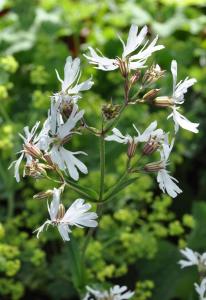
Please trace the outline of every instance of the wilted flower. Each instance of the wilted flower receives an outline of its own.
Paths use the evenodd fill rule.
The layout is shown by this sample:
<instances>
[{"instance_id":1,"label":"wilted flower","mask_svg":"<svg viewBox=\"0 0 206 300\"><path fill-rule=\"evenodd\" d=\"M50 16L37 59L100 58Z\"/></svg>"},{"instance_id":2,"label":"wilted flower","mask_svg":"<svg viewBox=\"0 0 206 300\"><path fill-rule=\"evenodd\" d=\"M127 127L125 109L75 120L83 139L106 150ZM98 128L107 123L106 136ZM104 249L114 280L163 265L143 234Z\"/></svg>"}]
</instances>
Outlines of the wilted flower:
<instances>
[{"instance_id":1,"label":"wilted flower","mask_svg":"<svg viewBox=\"0 0 206 300\"><path fill-rule=\"evenodd\" d=\"M40 123L41 122L36 122L36 123L30 131L28 126L24 127L24 130L25 136L19 134L20 136L23 140L23 150L20 151L21 154L19 158L11 163L9 167L9 170L13 165L14 167L14 178L15 176L17 182L21 181L20 180L19 170L21 162L25 156L26 160L26 166L28 166L32 163L33 157L31 156L35 156L36 157L41 154L41 153L37 146L36 145L38 141L38 137L39 136L35 135Z\"/></svg>"},{"instance_id":2,"label":"wilted flower","mask_svg":"<svg viewBox=\"0 0 206 300\"><path fill-rule=\"evenodd\" d=\"M53 188L53 198L50 205L48 205L48 211L50 216L50 220L46 220L43 225L42 225L37 229L33 232L37 232L37 239L40 233L46 228L50 225L57 226L59 232L61 236L64 241L70 241L69 234L71 232L70 227L74 225L81 228L84 227L97 227L97 222L95 219L97 218L97 214L93 212L87 212L91 208L91 204L85 203L83 199L76 199L66 212L64 206L60 203L60 199L61 189Z\"/></svg>"},{"instance_id":3,"label":"wilted flower","mask_svg":"<svg viewBox=\"0 0 206 300\"><path fill-rule=\"evenodd\" d=\"M180 81L177 85L177 63L174 59L171 64L171 70L173 77L173 92L172 99L173 103L172 107L173 111L168 117L168 118L172 117L174 121L175 125L175 132L177 132L179 128L179 126L187 130L191 131L195 133L199 133L197 128L199 125L199 123L193 123L190 121L185 117L178 112L179 107L175 105L179 105L183 103L184 103L184 95L187 91L187 89L193 85L196 81L197 80L193 78L189 79L188 76L184 81Z\"/></svg>"},{"instance_id":4,"label":"wilted flower","mask_svg":"<svg viewBox=\"0 0 206 300\"><path fill-rule=\"evenodd\" d=\"M195 285L195 289L198 294L200 298L200 300L206 300L206 278L204 278L201 282L199 286L196 282L194 285Z\"/></svg>"},{"instance_id":5,"label":"wilted flower","mask_svg":"<svg viewBox=\"0 0 206 300\"><path fill-rule=\"evenodd\" d=\"M115 285L114 287L110 288L110 290L102 291L96 290L91 288L87 286L88 293L87 294L84 298L83 300L124 300L132 298L132 297L134 294L134 292L129 291L127 287L125 286L120 287L119 285Z\"/></svg>"},{"instance_id":6,"label":"wilted flower","mask_svg":"<svg viewBox=\"0 0 206 300\"><path fill-rule=\"evenodd\" d=\"M100 55L91 47L89 47L90 53L91 56L83 55L88 59L90 63L96 65L96 68L106 71L110 71L118 68L119 67L124 77L129 70L134 70L145 67L145 63L148 58L154 52L160 50L165 47L161 45L156 45L158 39L157 35L154 40L148 45L148 41L146 41L144 45L137 54L131 54L135 51L141 46L146 37L148 31L147 26L144 26L138 34L138 28L136 25L132 25L129 32L129 33L126 45L120 37L120 41L122 42L123 48L122 58L111 59L103 56L99 50Z\"/></svg>"},{"instance_id":7,"label":"wilted flower","mask_svg":"<svg viewBox=\"0 0 206 300\"><path fill-rule=\"evenodd\" d=\"M76 57L73 61L71 56L67 57L66 62L64 69L64 80L61 79L57 70L56 71L57 76L58 80L62 83L62 88L60 92L54 95L58 98L60 98L65 101L69 101L72 99L75 103L80 97L79 92L86 91L84 90L89 90L93 84L94 83L91 78L81 83L79 83L80 77L81 77L80 66L80 59Z\"/></svg>"},{"instance_id":8,"label":"wilted flower","mask_svg":"<svg viewBox=\"0 0 206 300\"><path fill-rule=\"evenodd\" d=\"M155 82L159 79L164 75L165 71L161 69L161 68L157 63L156 65L152 65L145 73L143 77L142 83L144 84L142 85L147 85L151 84Z\"/></svg>"}]
</instances>

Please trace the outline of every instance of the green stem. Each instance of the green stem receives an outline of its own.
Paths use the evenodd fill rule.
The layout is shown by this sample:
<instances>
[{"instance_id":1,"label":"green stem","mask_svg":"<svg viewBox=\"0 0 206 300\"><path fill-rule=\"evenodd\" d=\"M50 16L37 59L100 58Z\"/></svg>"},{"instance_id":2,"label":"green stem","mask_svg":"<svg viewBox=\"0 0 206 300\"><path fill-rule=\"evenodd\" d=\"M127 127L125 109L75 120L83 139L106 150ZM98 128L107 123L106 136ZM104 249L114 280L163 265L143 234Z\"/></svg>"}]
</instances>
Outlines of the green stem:
<instances>
[{"instance_id":1,"label":"green stem","mask_svg":"<svg viewBox=\"0 0 206 300\"><path fill-rule=\"evenodd\" d=\"M104 185L105 169L105 147L104 134L102 134L100 138L100 186L99 197L99 201L102 201L104 192Z\"/></svg>"},{"instance_id":2,"label":"green stem","mask_svg":"<svg viewBox=\"0 0 206 300\"><path fill-rule=\"evenodd\" d=\"M128 175L129 173L130 168L131 158L128 158L126 165L126 170L122 175L114 186L110 189L108 191L106 194L104 199L102 200L107 201L108 201L108 200L113 192L117 187L119 185L123 182Z\"/></svg>"},{"instance_id":3,"label":"green stem","mask_svg":"<svg viewBox=\"0 0 206 300\"><path fill-rule=\"evenodd\" d=\"M108 194L106 193L104 200L105 201L107 201L110 197L113 192L117 187L117 186L121 184L127 176L128 175L128 171L125 171L118 181L112 188L108 190Z\"/></svg>"}]
</instances>

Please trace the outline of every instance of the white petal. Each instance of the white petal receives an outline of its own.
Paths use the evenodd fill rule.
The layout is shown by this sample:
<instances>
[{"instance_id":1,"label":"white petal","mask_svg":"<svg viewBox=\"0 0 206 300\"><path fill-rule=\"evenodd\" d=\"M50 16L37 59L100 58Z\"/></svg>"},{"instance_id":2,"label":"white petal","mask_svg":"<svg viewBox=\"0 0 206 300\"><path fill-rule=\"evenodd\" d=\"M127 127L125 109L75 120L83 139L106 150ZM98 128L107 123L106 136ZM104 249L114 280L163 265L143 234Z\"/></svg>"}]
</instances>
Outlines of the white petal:
<instances>
[{"instance_id":1,"label":"white petal","mask_svg":"<svg viewBox=\"0 0 206 300\"><path fill-rule=\"evenodd\" d=\"M170 176L166 170L163 169L159 171L157 177L157 181L159 184L160 189L165 193L166 192L173 198L175 198L178 194L182 192L182 190L178 187L174 181L177 181L174 177Z\"/></svg>"},{"instance_id":2,"label":"white petal","mask_svg":"<svg viewBox=\"0 0 206 300\"><path fill-rule=\"evenodd\" d=\"M88 212L88 211L91 207L91 205L86 203L87 204L85 204L83 199L77 199L69 208L66 212L62 220L62 223L66 223L70 225L75 225L79 227L83 226L88 227L95 227L97 226L97 222L95 219L97 218L97 214L93 212Z\"/></svg>"},{"instance_id":3,"label":"white petal","mask_svg":"<svg viewBox=\"0 0 206 300\"><path fill-rule=\"evenodd\" d=\"M104 139L107 141L115 141L119 143L123 143L126 144L131 141L132 141L132 137L128 135L126 136L125 136L116 128L115 128L112 130L113 134L113 135L108 136Z\"/></svg>"},{"instance_id":4,"label":"white petal","mask_svg":"<svg viewBox=\"0 0 206 300\"><path fill-rule=\"evenodd\" d=\"M84 110L77 112L78 110L78 106L75 104L74 103L72 111L69 117L65 123L59 127L58 132L58 136L62 139L70 134L71 131L76 125L79 120L82 119L82 118L84 114Z\"/></svg>"},{"instance_id":5,"label":"white petal","mask_svg":"<svg viewBox=\"0 0 206 300\"><path fill-rule=\"evenodd\" d=\"M59 150L58 146L54 145L51 150L50 153L51 159L53 163L58 165L58 166L61 170L65 170L66 168L63 157L62 156Z\"/></svg>"},{"instance_id":6,"label":"white petal","mask_svg":"<svg viewBox=\"0 0 206 300\"><path fill-rule=\"evenodd\" d=\"M172 60L171 66L171 70L173 78L173 93L174 93L176 85L177 79L177 64L176 60Z\"/></svg>"},{"instance_id":7,"label":"white petal","mask_svg":"<svg viewBox=\"0 0 206 300\"><path fill-rule=\"evenodd\" d=\"M144 46L138 53L139 54L133 55L132 55L130 59L132 60L130 61L140 60L144 60L145 62L147 58L152 55L152 53L160 50L164 48L164 46L163 45L159 45L155 46L157 42L158 38L158 36L156 36L154 40L148 45L150 46L147 46L147 42Z\"/></svg>"},{"instance_id":8,"label":"white petal","mask_svg":"<svg viewBox=\"0 0 206 300\"><path fill-rule=\"evenodd\" d=\"M60 224L56 227L58 227L58 230L63 240L64 241L68 241L70 240L69 235L69 233L72 231L68 228L70 227L66 224Z\"/></svg>"},{"instance_id":9,"label":"white petal","mask_svg":"<svg viewBox=\"0 0 206 300\"><path fill-rule=\"evenodd\" d=\"M200 300L205 300L206 298L206 278L204 278L201 282L199 286L196 282L194 285L195 285L195 289L198 294L199 294L200 298Z\"/></svg>"},{"instance_id":10,"label":"white petal","mask_svg":"<svg viewBox=\"0 0 206 300\"><path fill-rule=\"evenodd\" d=\"M147 142L151 136L154 130L156 129L157 125L157 121L155 121L151 123L142 134L139 134L139 135L136 139L137 141L142 142ZM139 133L139 132L135 126L133 124L133 126L136 130Z\"/></svg>"},{"instance_id":11,"label":"white petal","mask_svg":"<svg viewBox=\"0 0 206 300\"><path fill-rule=\"evenodd\" d=\"M53 198L51 202L50 206L48 206L48 209L51 220L54 221L56 220L56 217L58 212L60 201L61 190L59 189L54 188L53 191Z\"/></svg>"},{"instance_id":12,"label":"white petal","mask_svg":"<svg viewBox=\"0 0 206 300\"><path fill-rule=\"evenodd\" d=\"M82 91L85 91L90 89L94 83L92 80L92 78L89 79L81 83L76 85L71 89L68 92L71 94L76 94Z\"/></svg>"},{"instance_id":13,"label":"white petal","mask_svg":"<svg viewBox=\"0 0 206 300\"><path fill-rule=\"evenodd\" d=\"M40 234L44 229L47 224L47 228L48 226L48 225L52 224L50 220L48 220L44 222L43 225L40 226L40 227L33 231L34 232L32 233L37 232L37 237L38 239Z\"/></svg>"},{"instance_id":14,"label":"white petal","mask_svg":"<svg viewBox=\"0 0 206 300\"><path fill-rule=\"evenodd\" d=\"M180 104L184 102L184 95L187 91L189 87L191 87L195 82L196 84L196 79L193 78L189 79L186 78L183 82L181 81L176 87L173 93L173 98L174 96L175 102L176 104Z\"/></svg>"},{"instance_id":15,"label":"white petal","mask_svg":"<svg viewBox=\"0 0 206 300\"><path fill-rule=\"evenodd\" d=\"M127 56L137 49L141 44L145 38L147 34L147 26L144 26L138 35L138 28L135 24L131 25L127 41L126 45L124 47L124 51L122 56L125 57Z\"/></svg>"},{"instance_id":16,"label":"white petal","mask_svg":"<svg viewBox=\"0 0 206 300\"><path fill-rule=\"evenodd\" d=\"M16 160L11 163L8 169L9 169L14 166L14 177L15 177L17 182L20 182L20 179L19 170L21 162L24 156L24 153L22 153L20 157Z\"/></svg>"},{"instance_id":17,"label":"white petal","mask_svg":"<svg viewBox=\"0 0 206 300\"><path fill-rule=\"evenodd\" d=\"M79 178L79 174L76 167L74 162L72 153L68 150L67 150L62 147L59 150L59 152L63 161L64 161L64 169L68 169L67 170L69 174L74 180L78 180Z\"/></svg>"},{"instance_id":18,"label":"white petal","mask_svg":"<svg viewBox=\"0 0 206 300\"><path fill-rule=\"evenodd\" d=\"M75 58L73 61L71 56L67 57L65 66L64 71L64 81L62 85L62 91L64 91L65 92L77 79L80 73L80 60L79 58Z\"/></svg>"},{"instance_id":19,"label":"white petal","mask_svg":"<svg viewBox=\"0 0 206 300\"><path fill-rule=\"evenodd\" d=\"M85 55L84 53L84 55L89 61L89 63L96 65L98 69L104 70L105 71L109 71L114 70L118 68L118 66L115 59L110 59L106 57L102 56L99 56L95 50L91 47L89 47L90 55L92 56Z\"/></svg>"},{"instance_id":20,"label":"white petal","mask_svg":"<svg viewBox=\"0 0 206 300\"><path fill-rule=\"evenodd\" d=\"M168 115L168 119L171 115L172 116L175 124L175 134L177 131L179 126L185 129L195 133L197 133L200 131L196 128L199 126L199 123L194 123L190 121L185 117L178 112L175 108L173 108L173 112L169 117Z\"/></svg>"}]
</instances>

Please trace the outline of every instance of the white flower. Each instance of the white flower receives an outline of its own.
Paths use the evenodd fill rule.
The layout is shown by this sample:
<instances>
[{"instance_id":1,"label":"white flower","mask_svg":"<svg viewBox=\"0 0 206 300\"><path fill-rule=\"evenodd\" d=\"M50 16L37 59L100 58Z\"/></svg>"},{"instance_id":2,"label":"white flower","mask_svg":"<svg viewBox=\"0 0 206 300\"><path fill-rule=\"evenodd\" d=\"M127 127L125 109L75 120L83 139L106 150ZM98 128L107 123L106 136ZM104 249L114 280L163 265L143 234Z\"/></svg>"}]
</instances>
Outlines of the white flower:
<instances>
[{"instance_id":1,"label":"white flower","mask_svg":"<svg viewBox=\"0 0 206 300\"><path fill-rule=\"evenodd\" d=\"M114 287L110 288L111 289L107 291L103 291L95 290L87 286L88 293L87 294L84 298L83 300L104 300L108 299L115 300L124 300L132 298L135 292L127 291L129 289L125 286L120 287L119 285L115 285Z\"/></svg>"},{"instance_id":2,"label":"white flower","mask_svg":"<svg viewBox=\"0 0 206 300\"><path fill-rule=\"evenodd\" d=\"M132 25L129 32L128 38L126 44L120 39L123 45L123 51L121 61L125 62L128 58L128 66L129 70L134 70L145 67L145 63L149 56L154 52L160 50L165 47L161 45L156 45L158 39L158 35L149 45L147 40L144 45L137 54L130 55L135 51L141 46L146 37L148 31L147 26L144 26L138 34L138 28L136 25ZM84 55L89 61L92 64L96 65L96 68L101 70L108 71L114 70L120 67L120 59L112 59L105 57L101 54L99 50L100 55L91 47L89 47L91 57L88 55Z\"/></svg>"},{"instance_id":3,"label":"white flower","mask_svg":"<svg viewBox=\"0 0 206 300\"><path fill-rule=\"evenodd\" d=\"M196 252L195 252L189 248L185 248L184 250L180 250L181 254L188 260L181 260L177 263L179 263L182 269L183 268L190 266L197 265L199 264L199 254Z\"/></svg>"},{"instance_id":4,"label":"white flower","mask_svg":"<svg viewBox=\"0 0 206 300\"><path fill-rule=\"evenodd\" d=\"M79 180L79 175L78 170L85 174L89 173L88 172L87 168L79 159L74 156L78 154L82 154L86 155L86 153L80 151L76 152L72 152L64 148L63 145L70 137L74 132L71 131L76 125L76 124L83 116L85 110L78 111L78 106L74 103L72 111L69 117L65 123L60 122L62 121L57 121L51 116L51 126L53 135L53 139L50 140L53 144L49 152L51 156L52 161L57 164L60 169L66 172L68 172L71 177L75 180Z\"/></svg>"},{"instance_id":5,"label":"white flower","mask_svg":"<svg viewBox=\"0 0 206 300\"><path fill-rule=\"evenodd\" d=\"M168 118L172 117L174 122L175 130L175 132L176 134L179 129L179 126L183 128L184 129L188 130L195 133L197 133L200 131L196 128L199 126L199 123L194 123L190 121L184 116L178 112L178 111L179 108L175 106L172 107L173 111L168 117Z\"/></svg>"},{"instance_id":6,"label":"white flower","mask_svg":"<svg viewBox=\"0 0 206 300\"><path fill-rule=\"evenodd\" d=\"M200 300L206 300L206 278L204 278L201 282L199 286L196 282L194 285L195 285L195 289L199 296L200 296Z\"/></svg>"},{"instance_id":7,"label":"white flower","mask_svg":"<svg viewBox=\"0 0 206 300\"><path fill-rule=\"evenodd\" d=\"M202 255L197 252L194 252L193 250L189 248L185 248L184 250L180 250L181 254L188 260L180 260L179 263L182 269L183 268L190 266L197 265L198 267L205 268L206 270L206 252L202 254Z\"/></svg>"},{"instance_id":8,"label":"white flower","mask_svg":"<svg viewBox=\"0 0 206 300\"><path fill-rule=\"evenodd\" d=\"M70 177L74 179L74 180L78 180L79 178L79 174L78 170L82 172L83 174L87 174L88 170L84 163L83 163L78 159L74 156L78 154L82 154L86 155L86 153L81 151L73 152L67 150L62 146L53 145L50 152L52 161L57 164L60 169L64 171L69 173Z\"/></svg>"},{"instance_id":9,"label":"white flower","mask_svg":"<svg viewBox=\"0 0 206 300\"><path fill-rule=\"evenodd\" d=\"M38 142L38 138L37 135L35 135L40 123L41 122L36 122L36 123L31 130L30 132L28 126L24 127L24 130L25 136L21 135L23 134L19 134L20 136L23 140L23 148L26 146L34 145ZM30 155L24 149L19 152L20 153L21 153L20 157L16 160L11 163L9 167L9 169L14 166L14 177L15 177L17 182L20 182L20 176L19 171L20 165L24 157L26 158L26 164L27 166L31 164L32 160L32 156Z\"/></svg>"},{"instance_id":10,"label":"white flower","mask_svg":"<svg viewBox=\"0 0 206 300\"><path fill-rule=\"evenodd\" d=\"M67 57L66 62L64 69L64 80L61 79L57 70L56 71L57 77L60 82L61 82L62 86L61 92L56 95L70 96L74 96L72 99L76 101L80 97L79 92L83 91L88 90L90 89L94 82L91 79L91 78L79 84L79 80L81 76L80 69L80 59L76 57L73 61L71 56ZM68 98L64 97L64 101Z\"/></svg>"},{"instance_id":11,"label":"white flower","mask_svg":"<svg viewBox=\"0 0 206 300\"><path fill-rule=\"evenodd\" d=\"M93 212L87 212L91 208L91 204L85 203L83 199L76 199L66 212L64 210L64 206L60 203L60 199L61 189L54 188L53 193L53 198L50 205L48 205L48 211L50 216L50 220L46 220L43 225L42 225L37 229L33 232L37 232L37 238L39 238L39 234L45 229L45 227L50 225L57 226L59 232L61 236L64 241L70 241L69 235L71 226L76 226L81 228L84 227L97 227L97 222L95 219L97 218L97 214Z\"/></svg>"},{"instance_id":12,"label":"white flower","mask_svg":"<svg viewBox=\"0 0 206 300\"><path fill-rule=\"evenodd\" d=\"M175 182L179 183L177 182L179 181L175 178L169 175L169 173L166 169L167 163L168 165L169 156L173 147L174 143L174 138L172 141L170 146L168 142L168 138L166 135L165 140L166 141L162 144L162 148L160 152L161 157L160 168L157 175L157 182L159 183L159 187L164 193L166 192L173 198L175 198L178 194L182 192L182 191L177 185Z\"/></svg>"},{"instance_id":13,"label":"white flower","mask_svg":"<svg viewBox=\"0 0 206 300\"><path fill-rule=\"evenodd\" d=\"M50 126L50 120L51 119L47 118L43 125L43 126L39 134L38 135L38 143L37 141L36 145L39 149L45 151L46 153L48 149L51 141L51 139L49 135L50 129L51 129Z\"/></svg>"},{"instance_id":14,"label":"white flower","mask_svg":"<svg viewBox=\"0 0 206 300\"><path fill-rule=\"evenodd\" d=\"M136 144L139 142L146 142L152 137L150 136L155 136L155 135L160 133L159 130L155 130L157 126L157 122L155 121L151 123L142 134L139 131L135 126L134 124L133 126L136 131L137 131L138 135L139 136L130 137L132 136L128 135L124 136L117 128L115 128L112 130L113 134L106 137L105 140L108 141L117 141L115 142L126 144L134 142Z\"/></svg>"},{"instance_id":15,"label":"white flower","mask_svg":"<svg viewBox=\"0 0 206 300\"><path fill-rule=\"evenodd\" d=\"M193 85L195 82L196 84L196 79L192 78L190 79L187 77L184 81L180 81L177 85L177 63L174 59L171 64L171 70L173 78L173 92L172 99L173 103L172 107L173 111L168 117L168 118L172 117L174 121L175 125L175 133L179 130L179 126L185 129L195 133L199 133L197 128L199 125L199 123L193 123L190 121L185 117L178 112L179 107L175 105L179 105L184 103L184 95L187 91L187 89Z\"/></svg>"}]
</instances>

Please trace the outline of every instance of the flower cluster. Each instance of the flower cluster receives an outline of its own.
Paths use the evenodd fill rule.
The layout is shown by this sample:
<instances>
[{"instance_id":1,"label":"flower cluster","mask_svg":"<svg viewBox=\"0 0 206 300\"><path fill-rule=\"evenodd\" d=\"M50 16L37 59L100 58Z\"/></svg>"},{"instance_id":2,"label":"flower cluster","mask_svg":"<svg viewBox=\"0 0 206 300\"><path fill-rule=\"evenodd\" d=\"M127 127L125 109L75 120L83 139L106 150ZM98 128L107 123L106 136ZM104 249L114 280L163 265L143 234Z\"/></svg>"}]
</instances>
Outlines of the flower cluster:
<instances>
[{"instance_id":1,"label":"flower cluster","mask_svg":"<svg viewBox=\"0 0 206 300\"><path fill-rule=\"evenodd\" d=\"M206 252L202 254L195 252L191 249L189 248L185 248L185 249L180 251L181 253L186 259L178 261L182 269L183 268L191 266L197 266L198 271L200 276L200 284L194 283L195 289L199 296L200 300L205 300L206 298Z\"/></svg>"},{"instance_id":2,"label":"flower cluster","mask_svg":"<svg viewBox=\"0 0 206 300\"><path fill-rule=\"evenodd\" d=\"M149 127L141 134L135 126L133 125L138 135L133 137L128 134L124 136L116 127L112 129L113 134L106 137L105 141L113 141L128 145L128 156L131 158L134 154L138 143L145 143L143 154L151 154L157 150L160 152L160 161L149 163L144 166L144 170L147 172L157 172L157 181L161 190L168 193L173 198L183 191L177 186L178 181L174 177L170 176L166 168L168 164L169 156L174 144L174 138L169 145L168 133L164 133L162 129L156 129L157 125L157 121L151 123ZM123 45L123 52L121 58L113 59L107 58L102 55L100 57L93 48L89 47L91 56L85 55L91 64L96 65L96 68L106 71L110 71L119 68L123 76L127 78L127 93L126 104L131 104L128 95L132 86L140 77L140 75L137 71L138 70L146 67L145 63L152 54L154 52L165 48L161 45L157 46L158 35L148 46L148 41L142 46L147 34L147 29L146 25L138 34L138 26L132 25L130 29L128 38L126 44L120 39ZM171 70L173 78L173 91L172 96L168 97L168 96L155 97L159 90L157 89L153 89L146 93L139 102L144 102L149 101L158 106L172 108L172 112L167 118L173 117L175 129L175 134L178 132L179 126L195 133L198 132L198 123L193 123L179 113L179 105L184 102L184 95L189 87L193 85L196 81L193 77L192 79L187 78L177 84L177 63L174 59L171 64ZM148 69L145 73L142 79L142 88L150 85L159 79L164 73L158 64ZM136 70L137 73L136 73L129 78L129 76L132 70ZM137 54L133 53L139 49L140 49Z\"/></svg>"},{"instance_id":3,"label":"flower cluster","mask_svg":"<svg viewBox=\"0 0 206 300\"><path fill-rule=\"evenodd\" d=\"M67 57L64 69L64 78L62 79L56 69L57 77L61 84L61 90L51 95L51 102L47 118L40 131L40 121L36 123L30 131L28 125L24 129L24 135L19 134L23 141L22 149L19 158L12 163L10 167L14 166L14 175L17 181L20 182L20 167L24 159L25 161L23 176L31 176L36 179L45 178L61 185L47 191L41 192L33 197L47 200L49 218L36 231L39 238L40 233L49 227L56 227L64 241L69 241L72 226L96 228L97 224L97 213L89 211L91 207L90 203L85 203L83 199L76 199L66 211L60 197L66 187L73 189L78 194L95 203L97 209L102 205L112 200L115 193L134 181L128 178L137 172L142 173L156 173L158 186L164 192L174 198L183 191L177 186L178 180L171 176L167 169L170 155L174 145L175 137L180 127L197 134L199 124L191 122L179 112L180 105L184 103L184 96L187 91L197 80L187 78L177 84L177 62L173 60L171 64L171 70L173 78L173 90L170 96L158 96L160 89L151 87L155 83L166 73L158 64L147 67L147 60L153 53L163 49L164 45L157 45L158 35L150 43L146 38L148 30L146 25L139 31L137 25L131 25L126 44L120 37L123 47L122 57L108 58L89 46L90 55L85 55L89 62L99 69L105 71L119 70L124 82L124 102L117 104L104 104L102 108L102 125L100 129L88 126L83 118L85 110L79 109L79 101L82 96L82 92L90 89L93 84L92 77L81 83L80 58ZM173 112L167 117L174 120L174 133L169 133L158 127L156 119L141 133L134 124L135 135L123 134L116 127L124 110L130 105L136 106L145 103L164 108L169 108ZM96 188L81 187L78 182L81 173L87 174L88 170L86 165L76 156L80 154L87 155L84 151L73 151L71 142L75 136L82 133L83 127L100 140L100 175L99 194ZM105 149L105 141L127 145L127 163L125 173L115 185L110 187L105 193ZM114 300L128 299L133 296L133 292L128 291L126 286L121 287L117 285L107 291L102 292L89 288L85 299ZM191 265L191 261L199 267L203 265L204 259L186 249L183 253L189 260L189 262L180 261L182 266ZM137 149L141 157L149 159L148 163L140 164L135 160ZM93 233L92 228L88 233L83 249L83 257L89 240ZM160 158L157 162L151 159L153 153L158 153ZM201 287L196 285L196 290L202 292L205 286L204 280Z\"/></svg>"},{"instance_id":4,"label":"flower cluster","mask_svg":"<svg viewBox=\"0 0 206 300\"><path fill-rule=\"evenodd\" d=\"M77 125L84 115L84 110L79 110L77 102L81 97L80 92L87 90L92 86L93 82L89 79L79 84L80 74L80 60L68 57L66 61L64 72L64 80L61 80L57 71L57 76L62 84L62 88L60 92L54 94L51 98L51 106L48 112L48 117L44 123L42 128L38 134L37 131L40 125L38 121L30 131L27 125L24 129L25 136L19 134L23 140L23 148L20 152L20 157L10 165L11 168L14 164L14 175L17 181L20 181L19 169L22 161L25 157L26 161L24 168L23 176L28 175L36 178L40 178L47 175L48 170L57 172L61 176L63 187L64 187L64 180L61 171L68 175L75 181L79 179L79 172L86 174L88 171L86 165L77 158L75 155L87 153L80 151L73 152L65 148L66 144L72 139L73 135L77 134ZM97 214L92 212L86 212L91 208L91 204L85 204L83 199L77 199L69 208L66 212L62 203L60 203L60 196L64 188L59 188L54 188L52 192L44 192L38 197L47 198L52 195L53 197L48 209L50 220L46 220L44 224L36 230L38 237L41 232L50 225L57 226L59 233L64 241L70 241L69 234L71 232L70 227L74 225L80 227L96 227L98 223L94 220L97 218ZM65 115L65 106L67 111Z\"/></svg>"}]
</instances>

